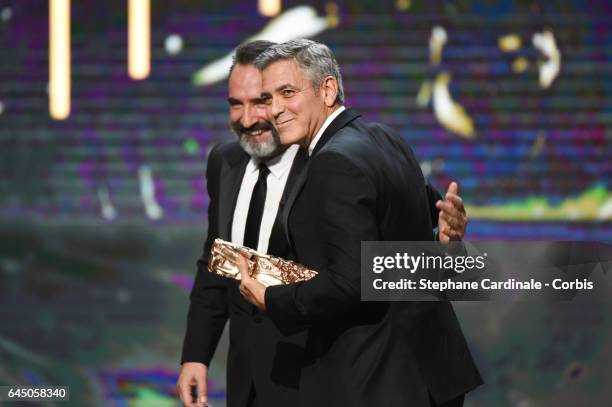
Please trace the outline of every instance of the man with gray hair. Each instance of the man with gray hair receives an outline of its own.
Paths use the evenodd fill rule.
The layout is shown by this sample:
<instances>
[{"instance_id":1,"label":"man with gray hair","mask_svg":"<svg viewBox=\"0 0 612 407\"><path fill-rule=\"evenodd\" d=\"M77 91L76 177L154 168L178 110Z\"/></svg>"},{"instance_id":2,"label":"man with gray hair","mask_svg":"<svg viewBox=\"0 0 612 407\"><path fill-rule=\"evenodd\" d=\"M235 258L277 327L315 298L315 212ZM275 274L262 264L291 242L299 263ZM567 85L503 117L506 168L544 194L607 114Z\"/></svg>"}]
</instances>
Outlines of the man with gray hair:
<instances>
[{"instance_id":1,"label":"man with gray hair","mask_svg":"<svg viewBox=\"0 0 612 407\"><path fill-rule=\"evenodd\" d=\"M185 406L192 406L191 387L195 387L199 404L207 398L208 368L226 322L230 320L230 346L227 364L227 407L276 406L281 407L297 405L297 390L305 339L304 332L284 337L265 314L259 311L241 298L235 281L223 279L207 271L208 258L212 242L218 237L255 248L260 251L289 259L293 257L282 226L282 208L306 160L307 153L296 146L285 146L280 143L278 132L266 117L266 107L261 99L261 74L253 64L256 57L274 43L267 41L253 41L237 48L228 83L228 99L230 125L238 140L225 141L215 146L209 154L206 173L209 196L208 231L192 292L181 361L183 366L176 387ZM461 238L467 221L464 210L459 201L439 202L440 216L434 205L440 194L428 186L432 214L441 224L440 239ZM249 214L257 202L254 196L261 196L261 188L256 188L264 164L268 173L265 183L259 182L260 187L265 186L266 193L261 214Z\"/></svg>"},{"instance_id":2,"label":"man with gray hair","mask_svg":"<svg viewBox=\"0 0 612 407\"><path fill-rule=\"evenodd\" d=\"M419 165L408 145L390 127L365 121L355 110L345 108L342 80L335 57L326 45L303 39L270 47L254 60L263 75L263 99L267 102L269 116L278 128L282 144L298 144L309 151L308 166L293 188L284 209L283 220L294 257L297 261L320 272L315 278L305 282L283 286L265 287L249 277L245 262L241 263L242 280L240 291L248 301L265 311L280 331L287 334L304 329L308 330L305 365L302 370L299 391L299 406L462 406L465 394L482 383L450 302L360 302L360 245L362 241L429 241L433 239L428 198Z\"/></svg>"},{"instance_id":3,"label":"man with gray hair","mask_svg":"<svg viewBox=\"0 0 612 407\"><path fill-rule=\"evenodd\" d=\"M279 332L266 315L240 297L236 281L223 278L207 271L208 259L213 241L218 238L250 246L262 252L288 258L292 256L282 228L279 207L288 194L303 168L307 154L296 146L280 145L278 132L266 118L266 109L260 98L261 90L261 74L253 65L254 58L273 43L268 41L253 41L237 48L228 83L228 101L230 125L237 139L217 144L209 153L206 174L209 199L207 237L204 245L192 291L181 360L182 367L176 387L184 406L202 406L208 399L207 383L209 366L226 323L230 321L230 345L227 362L227 407L254 407L258 406L281 407L295 405L297 401L297 389L305 339L304 332L286 336ZM195 393L196 403L192 397L192 387Z\"/></svg>"}]
</instances>

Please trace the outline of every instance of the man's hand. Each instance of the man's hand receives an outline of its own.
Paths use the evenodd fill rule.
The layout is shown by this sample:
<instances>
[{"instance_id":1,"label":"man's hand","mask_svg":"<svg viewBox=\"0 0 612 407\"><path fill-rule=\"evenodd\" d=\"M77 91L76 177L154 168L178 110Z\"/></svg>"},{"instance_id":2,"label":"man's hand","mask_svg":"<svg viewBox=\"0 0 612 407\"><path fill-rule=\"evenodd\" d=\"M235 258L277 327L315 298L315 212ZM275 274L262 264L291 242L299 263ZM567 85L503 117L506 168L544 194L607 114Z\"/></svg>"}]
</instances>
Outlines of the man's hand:
<instances>
[{"instance_id":1,"label":"man's hand","mask_svg":"<svg viewBox=\"0 0 612 407\"><path fill-rule=\"evenodd\" d=\"M176 386L178 392L183 406L188 407L202 407L207 405L207 366L202 363L196 362L185 362L182 366L181 371ZM195 385L197 389L196 396L197 394L196 401L193 401L191 387Z\"/></svg>"},{"instance_id":2,"label":"man's hand","mask_svg":"<svg viewBox=\"0 0 612 407\"><path fill-rule=\"evenodd\" d=\"M266 310L265 301L265 293L266 287L250 276L248 272L248 266L247 261L241 254L236 261L241 274L241 282L239 288L239 290L243 297L250 303L254 305L258 308L264 311Z\"/></svg>"},{"instance_id":3,"label":"man's hand","mask_svg":"<svg viewBox=\"0 0 612 407\"><path fill-rule=\"evenodd\" d=\"M436 207L440 210L438 223L439 229L439 241L445 243L452 241L462 240L464 236L468 220L466 212L461 198L458 194L458 186L456 182L452 182L449 186L444 201L440 200L436 202Z\"/></svg>"}]
</instances>

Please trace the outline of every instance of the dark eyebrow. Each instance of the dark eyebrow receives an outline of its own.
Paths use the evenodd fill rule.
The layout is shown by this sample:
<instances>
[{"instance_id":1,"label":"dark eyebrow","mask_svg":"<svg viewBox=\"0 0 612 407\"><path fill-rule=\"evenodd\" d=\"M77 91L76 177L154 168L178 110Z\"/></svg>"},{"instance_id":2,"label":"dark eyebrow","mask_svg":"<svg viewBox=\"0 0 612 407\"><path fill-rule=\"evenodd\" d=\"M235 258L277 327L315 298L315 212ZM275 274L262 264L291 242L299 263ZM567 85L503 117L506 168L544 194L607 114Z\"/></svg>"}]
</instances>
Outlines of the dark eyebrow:
<instances>
[{"instance_id":1,"label":"dark eyebrow","mask_svg":"<svg viewBox=\"0 0 612 407\"><path fill-rule=\"evenodd\" d=\"M264 100L272 98L272 96L270 92L265 91L263 92L262 92L260 96L260 100Z\"/></svg>"},{"instance_id":2,"label":"dark eyebrow","mask_svg":"<svg viewBox=\"0 0 612 407\"><path fill-rule=\"evenodd\" d=\"M241 104L240 103L240 101L234 98L231 97L227 99L228 103L231 105Z\"/></svg>"}]
</instances>

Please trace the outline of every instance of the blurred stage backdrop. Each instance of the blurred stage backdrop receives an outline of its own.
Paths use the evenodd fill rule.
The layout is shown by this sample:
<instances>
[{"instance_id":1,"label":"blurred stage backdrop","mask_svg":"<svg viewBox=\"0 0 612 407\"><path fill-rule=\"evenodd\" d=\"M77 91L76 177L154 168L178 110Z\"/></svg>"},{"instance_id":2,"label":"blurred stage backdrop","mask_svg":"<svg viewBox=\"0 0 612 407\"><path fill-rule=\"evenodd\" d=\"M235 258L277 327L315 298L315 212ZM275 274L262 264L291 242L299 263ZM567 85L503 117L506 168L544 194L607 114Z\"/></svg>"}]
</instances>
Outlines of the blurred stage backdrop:
<instances>
[{"instance_id":1,"label":"blurred stage backdrop","mask_svg":"<svg viewBox=\"0 0 612 407\"><path fill-rule=\"evenodd\" d=\"M143 81L128 76L128 0L74 0L71 7L71 110L64 120L54 120L49 114L49 5L45 0L0 1L0 385L70 385L73 405L130 406L176 406L175 384L190 289L206 229L207 198L204 177L208 150L216 143L234 137L229 131L225 76L229 52L238 44L255 36L277 40L306 36L325 42L335 51L342 69L348 102L368 118L396 127L415 150L425 175L441 190L457 179L470 216L467 239L542 239L611 241L612 57L611 7L607 1L318 1L303 3L283 0L281 12L272 17L260 14L257 1L151 1L151 71ZM455 305L487 384L468 398L467 406L605 406L612 395L612 324L609 304L465 303ZM213 366L210 394L214 407L225 405L225 362L227 342L224 338Z\"/></svg>"}]
</instances>

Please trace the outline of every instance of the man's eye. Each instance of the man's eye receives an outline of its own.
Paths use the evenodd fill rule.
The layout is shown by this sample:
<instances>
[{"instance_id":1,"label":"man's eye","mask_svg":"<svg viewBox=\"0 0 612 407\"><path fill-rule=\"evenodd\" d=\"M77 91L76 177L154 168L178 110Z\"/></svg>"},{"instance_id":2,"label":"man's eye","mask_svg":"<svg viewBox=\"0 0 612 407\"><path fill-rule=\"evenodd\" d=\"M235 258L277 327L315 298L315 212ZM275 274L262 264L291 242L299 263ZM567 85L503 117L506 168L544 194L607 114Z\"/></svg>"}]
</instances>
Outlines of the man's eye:
<instances>
[{"instance_id":1,"label":"man's eye","mask_svg":"<svg viewBox=\"0 0 612 407\"><path fill-rule=\"evenodd\" d=\"M289 97L293 96L296 92L294 90L290 89L286 89L281 91L281 95L284 97Z\"/></svg>"}]
</instances>

